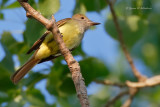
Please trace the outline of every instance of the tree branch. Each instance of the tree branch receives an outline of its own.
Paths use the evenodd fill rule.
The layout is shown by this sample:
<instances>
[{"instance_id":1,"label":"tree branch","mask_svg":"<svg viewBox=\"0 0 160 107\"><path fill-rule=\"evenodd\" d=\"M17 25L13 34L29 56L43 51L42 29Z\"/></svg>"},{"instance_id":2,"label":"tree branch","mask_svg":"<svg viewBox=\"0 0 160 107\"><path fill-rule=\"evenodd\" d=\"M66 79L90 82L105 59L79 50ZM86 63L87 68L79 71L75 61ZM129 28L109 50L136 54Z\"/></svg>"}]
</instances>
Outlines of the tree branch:
<instances>
[{"instance_id":1,"label":"tree branch","mask_svg":"<svg viewBox=\"0 0 160 107\"><path fill-rule=\"evenodd\" d=\"M66 48L64 41L63 43L62 35L61 35L59 30L56 24L56 22L54 18L54 16L52 16L52 20L49 20L44 17L38 12L30 6L27 2L29 0L18 0L18 1L21 5L26 11L26 15L30 18L34 18L35 19L41 23L45 26L47 30L51 31L54 36L53 36L55 41L56 41L59 47L61 53L64 57L66 61L71 73L72 73L72 79L74 82L75 87L77 92L77 95L80 101L82 107L89 107L89 103L88 99L87 92L85 85L84 80L81 74L80 69L79 63L74 59L72 55L68 49L69 48Z\"/></svg>"},{"instance_id":2,"label":"tree branch","mask_svg":"<svg viewBox=\"0 0 160 107\"><path fill-rule=\"evenodd\" d=\"M140 82L134 82L126 81L126 84L128 87L137 88L152 87L153 86L160 85L160 75L158 75L147 79L146 81Z\"/></svg>"},{"instance_id":3,"label":"tree branch","mask_svg":"<svg viewBox=\"0 0 160 107\"><path fill-rule=\"evenodd\" d=\"M128 99L126 100L122 106L123 107L130 107L131 104L134 97L138 91L138 89L136 88L130 88L129 91L129 95L130 95Z\"/></svg>"},{"instance_id":4,"label":"tree branch","mask_svg":"<svg viewBox=\"0 0 160 107\"><path fill-rule=\"evenodd\" d=\"M125 45L123 38L123 34L119 24L117 18L115 11L114 11L112 3L111 4L110 0L107 0L108 3L112 14L114 23L117 31L118 33L119 40L124 53L126 58L128 61L132 69L133 74L134 74L139 81L143 81L147 78L141 74L136 68L130 55Z\"/></svg>"},{"instance_id":5,"label":"tree branch","mask_svg":"<svg viewBox=\"0 0 160 107\"><path fill-rule=\"evenodd\" d=\"M99 81L101 80L95 80L94 82L101 84L107 85L116 86L122 88L122 87L126 87L126 84L118 83L113 82L109 80Z\"/></svg>"},{"instance_id":6,"label":"tree branch","mask_svg":"<svg viewBox=\"0 0 160 107\"><path fill-rule=\"evenodd\" d=\"M128 89L127 91L120 92L118 95L109 101L107 103L105 107L109 107L114 104L117 100L124 96L124 95L129 94L129 93Z\"/></svg>"},{"instance_id":7,"label":"tree branch","mask_svg":"<svg viewBox=\"0 0 160 107\"><path fill-rule=\"evenodd\" d=\"M133 73L138 80L140 82L144 82L147 78L147 77L141 74L136 68L130 55L128 51L124 42L123 35L122 31L118 22L118 20L112 4L110 0L107 0L108 3L112 14L113 19L116 29L118 33L119 40L123 51L127 60L131 67ZM129 90L130 98L129 96L128 100L126 100L122 107L129 107L133 99L133 98L138 91L138 88L130 88ZM134 91L132 93L132 90L136 90Z\"/></svg>"}]
</instances>

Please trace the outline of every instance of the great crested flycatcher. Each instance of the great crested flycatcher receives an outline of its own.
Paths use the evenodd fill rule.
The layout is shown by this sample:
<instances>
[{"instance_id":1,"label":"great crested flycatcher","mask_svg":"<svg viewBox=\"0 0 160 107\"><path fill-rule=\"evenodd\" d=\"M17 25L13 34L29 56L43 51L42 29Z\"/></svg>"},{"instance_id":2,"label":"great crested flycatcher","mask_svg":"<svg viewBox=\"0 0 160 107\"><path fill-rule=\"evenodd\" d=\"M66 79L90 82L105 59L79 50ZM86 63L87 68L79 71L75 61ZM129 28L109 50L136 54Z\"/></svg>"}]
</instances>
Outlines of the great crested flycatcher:
<instances>
[{"instance_id":1,"label":"great crested flycatcher","mask_svg":"<svg viewBox=\"0 0 160 107\"><path fill-rule=\"evenodd\" d=\"M36 64L43 62L48 61L57 57L61 55L59 48L52 35L51 32L47 31L40 39L35 42L31 48L27 53L28 54L35 50L36 50L31 58L21 67L11 76L11 79L14 84L16 84L24 77L26 73L32 69ZM84 33L89 27L100 24L100 23L93 22L86 17L85 15L79 14L75 14L72 18L68 18L64 19L61 20L56 23L63 37L62 37L65 44L68 49L72 51L74 49L79 45L83 37Z\"/></svg>"}]
</instances>

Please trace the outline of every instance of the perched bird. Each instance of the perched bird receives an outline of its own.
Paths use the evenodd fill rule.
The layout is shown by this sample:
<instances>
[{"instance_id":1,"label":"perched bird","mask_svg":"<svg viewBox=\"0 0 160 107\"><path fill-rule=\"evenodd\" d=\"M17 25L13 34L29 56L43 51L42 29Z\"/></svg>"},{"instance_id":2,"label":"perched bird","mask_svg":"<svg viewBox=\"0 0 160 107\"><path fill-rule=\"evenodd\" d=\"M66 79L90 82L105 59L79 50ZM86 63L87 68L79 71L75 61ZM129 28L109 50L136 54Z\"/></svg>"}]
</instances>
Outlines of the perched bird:
<instances>
[{"instance_id":1,"label":"perched bird","mask_svg":"<svg viewBox=\"0 0 160 107\"><path fill-rule=\"evenodd\" d=\"M61 55L59 48L53 37L52 33L50 31L46 31L44 35L38 40L35 42L31 48L27 53L28 54L35 50L35 51L32 57L21 67L11 76L11 79L14 84L17 84L25 75L28 72L37 64L43 62L48 61L57 57ZM62 37L65 44L68 49L72 51L74 49L80 44L85 32L89 27L100 24L100 23L93 22L86 17L85 15L80 14L76 14L70 18L63 19L57 22L56 23L63 37Z\"/></svg>"}]
</instances>

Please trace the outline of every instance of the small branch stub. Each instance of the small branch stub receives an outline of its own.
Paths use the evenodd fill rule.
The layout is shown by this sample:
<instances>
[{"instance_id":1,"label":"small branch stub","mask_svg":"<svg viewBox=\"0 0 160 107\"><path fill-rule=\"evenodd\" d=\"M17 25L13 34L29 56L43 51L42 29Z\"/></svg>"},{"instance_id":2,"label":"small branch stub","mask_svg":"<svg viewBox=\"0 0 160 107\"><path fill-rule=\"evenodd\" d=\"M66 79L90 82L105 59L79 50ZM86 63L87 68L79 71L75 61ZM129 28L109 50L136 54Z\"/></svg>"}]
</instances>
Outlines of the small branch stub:
<instances>
[{"instance_id":1,"label":"small branch stub","mask_svg":"<svg viewBox=\"0 0 160 107\"><path fill-rule=\"evenodd\" d=\"M32 18L32 15L28 12L26 12L26 16L29 18Z\"/></svg>"}]
</instances>

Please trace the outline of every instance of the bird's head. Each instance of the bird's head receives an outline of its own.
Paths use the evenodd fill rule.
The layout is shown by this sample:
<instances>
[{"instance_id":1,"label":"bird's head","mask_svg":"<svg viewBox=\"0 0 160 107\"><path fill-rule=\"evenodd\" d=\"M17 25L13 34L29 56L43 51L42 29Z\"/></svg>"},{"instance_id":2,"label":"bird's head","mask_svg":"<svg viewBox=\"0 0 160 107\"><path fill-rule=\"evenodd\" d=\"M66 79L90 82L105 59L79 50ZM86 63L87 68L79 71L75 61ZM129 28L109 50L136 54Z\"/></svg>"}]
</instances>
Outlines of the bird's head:
<instances>
[{"instance_id":1,"label":"bird's head","mask_svg":"<svg viewBox=\"0 0 160 107\"><path fill-rule=\"evenodd\" d=\"M99 25L101 23L94 22L87 18L85 15L81 14L76 14L72 16L72 19L77 20L81 23L82 23L82 24L85 28L86 29L87 29L92 26Z\"/></svg>"}]
</instances>

